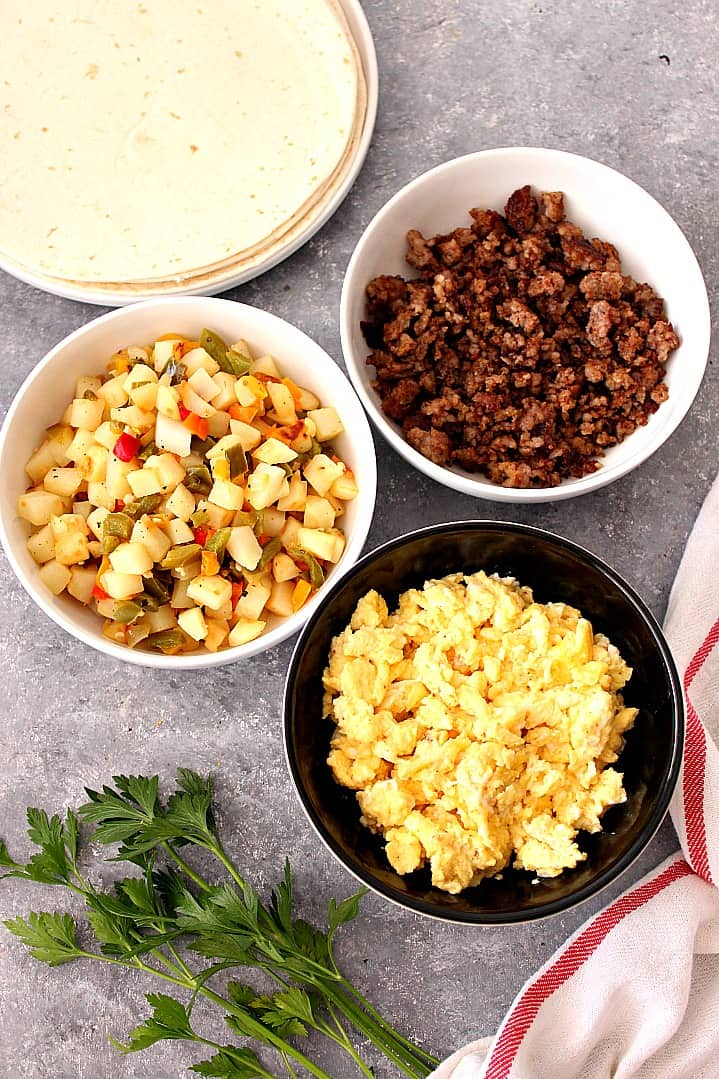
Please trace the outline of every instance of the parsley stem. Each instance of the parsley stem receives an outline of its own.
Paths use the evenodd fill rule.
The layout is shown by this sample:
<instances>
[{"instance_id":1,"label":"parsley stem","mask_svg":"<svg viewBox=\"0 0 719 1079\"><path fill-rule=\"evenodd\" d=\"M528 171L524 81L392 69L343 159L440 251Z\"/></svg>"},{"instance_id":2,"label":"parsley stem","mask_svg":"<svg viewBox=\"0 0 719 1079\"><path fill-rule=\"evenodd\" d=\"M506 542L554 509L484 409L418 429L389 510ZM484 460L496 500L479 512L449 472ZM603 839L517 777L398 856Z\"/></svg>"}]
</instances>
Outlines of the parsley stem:
<instances>
[{"instance_id":1,"label":"parsley stem","mask_svg":"<svg viewBox=\"0 0 719 1079\"><path fill-rule=\"evenodd\" d=\"M169 842L163 841L161 845L186 874L202 891L211 892L211 886L197 873L191 867Z\"/></svg>"}]
</instances>

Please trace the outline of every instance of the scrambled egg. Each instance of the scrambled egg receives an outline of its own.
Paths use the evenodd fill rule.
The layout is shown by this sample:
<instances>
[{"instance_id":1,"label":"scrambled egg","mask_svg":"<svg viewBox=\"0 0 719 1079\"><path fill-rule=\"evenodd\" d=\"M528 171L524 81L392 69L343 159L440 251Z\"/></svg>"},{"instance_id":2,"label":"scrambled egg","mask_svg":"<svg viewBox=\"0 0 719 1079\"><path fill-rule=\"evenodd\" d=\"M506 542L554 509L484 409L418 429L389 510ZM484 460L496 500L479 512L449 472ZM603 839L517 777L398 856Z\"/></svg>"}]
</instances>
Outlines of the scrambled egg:
<instances>
[{"instance_id":1,"label":"scrambled egg","mask_svg":"<svg viewBox=\"0 0 719 1079\"><path fill-rule=\"evenodd\" d=\"M324 676L325 712L336 724L328 760L337 783L356 791L364 825L385 838L387 858L398 873L407 874L430 863L433 885L454 894L511 864L542 877L555 876L585 859L575 840L579 830L598 832L603 810L626 799L621 774L612 768L638 710L624 706L620 691L632 674L616 648L572 607L562 603L536 604L531 591L512 580L479 572L467 577L457 573L401 594L397 611L390 615L383 597L373 590L360 599L348 627L334 639Z\"/></svg>"}]
</instances>

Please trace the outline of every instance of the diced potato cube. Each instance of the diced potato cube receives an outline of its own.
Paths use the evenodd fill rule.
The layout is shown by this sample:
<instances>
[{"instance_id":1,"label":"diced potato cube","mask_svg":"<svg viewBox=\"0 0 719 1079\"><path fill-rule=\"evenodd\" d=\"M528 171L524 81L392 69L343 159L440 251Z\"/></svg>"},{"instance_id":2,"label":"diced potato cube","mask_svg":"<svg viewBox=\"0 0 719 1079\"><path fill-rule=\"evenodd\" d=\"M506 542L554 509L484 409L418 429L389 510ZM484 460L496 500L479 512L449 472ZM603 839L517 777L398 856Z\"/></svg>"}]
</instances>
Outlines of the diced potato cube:
<instances>
[{"instance_id":1,"label":"diced potato cube","mask_svg":"<svg viewBox=\"0 0 719 1079\"><path fill-rule=\"evenodd\" d=\"M77 379L74 396L76 398L82 398L88 393L97 395L102 385L102 378L98 376L82 375Z\"/></svg>"},{"instance_id":2,"label":"diced potato cube","mask_svg":"<svg viewBox=\"0 0 719 1079\"><path fill-rule=\"evenodd\" d=\"M278 466L260 462L247 480L247 498L254 509L259 510L271 505L281 496L281 492L286 480L286 475L284 470Z\"/></svg>"},{"instance_id":3,"label":"diced potato cube","mask_svg":"<svg viewBox=\"0 0 719 1079\"><path fill-rule=\"evenodd\" d=\"M209 399L211 404L218 410L227 410L236 400L234 388L236 381L236 376L228 372L218 371L213 377L213 381L216 387L215 395Z\"/></svg>"},{"instance_id":4,"label":"diced potato cube","mask_svg":"<svg viewBox=\"0 0 719 1079\"><path fill-rule=\"evenodd\" d=\"M128 400L128 395L124 388L126 374L121 374L103 383L102 385L96 392L99 399L105 402L106 406L110 409L120 408L126 404Z\"/></svg>"},{"instance_id":5,"label":"diced potato cube","mask_svg":"<svg viewBox=\"0 0 719 1079\"><path fill-rule=\"evenodd\" d=\"M264 510L263 517L263 531L272 538L276 537L280 535L284 527L286 518L286 514L273 507L268 507Z\"/></svg>"},{"instance_id":6,"label":"diced potato cube","mask_svg":"<svg viewBox=\"0 0 719 1079\"><path fill-rule=\"evenodd\" d=\"M58 595L64 591L71 579L71 572L68 567L54 560L47 562L39 568L38 575L44 586L48 588L54 595Z\"/></svg>"},{"instance_id":7,"label":"diced potato cube","mask_svg":"<svg viewBox=\"0 0 719 1079\"><path fill-rule=\"evenodd\" d=\"M188 377L192 375L199 369L202 368L211 376L215 374L220 370L219 365L202 347L197 347L183 354L182 361L186 369Z\"/></svg>"},{"instance_id":8,"label":"diced potato cube","mask_svg":"<svg viewBox=\"0 0 719 1079\"><path fill-rule=\"evenodd\" d=\"M105 403L101 397L96 400L75 398L72 403L70 410L70 426L93 431L99 426L103 419Z\"/></svg>"},{"instance_id":9,"label":"diced potato cube","mask_svg":"<svg viewBox=\"0 0 719 1079\"><path fill-rule=\"evenodd\" d=\"M93 434L94 442L99 444L109 450L113 450L118 439L123 432L123 428L120 424L110 421L104 421L96 430ZM77 439L81 433L79 431L75 438Z\"/></svg>"},{"instance_id":10,"label":"diced potato cube","mask_svg":"<svg viewBox=\"0 0 719 1079\"><path fill-rule=\"evenodd\" d=\"M124 378L123 388L126 393L131 396L133 389L139 385L149 383L157 384L158 379L158 375L152 368L143 363L136 363L130 370Z\"/></svg>"},{"instance_id":11,"label":"diced potato cube","mask_svg":"<svg viewBox=\"0 0 719 1079\"><path fill-rule=\"evenodd\" d=\"M301 428L296 436L291 440L290 445L298 454L308 453L313 447L312 437L308 431L306 423L303 421Z\"/></svg>"},{"instance_id":12,"label":"diced potato cube","mask_svg":"<svg viewBox=\"0 0 719 1079\"><path fill-rule=\"evenodd\" d=\"M140 432L150 431L155 423L155 413L151 411L146 411L133 404L118 408L111 409L110 416L111 420L122 424Z\"/></svg>"},{"instance_id":13,"label":"diced potato cube","mask_svg":"<svg viewBox=\"0 0 719 1079\"><path fill-rule=\"evenodd\" d=\"M155 458L153 465L158 474L164 491L171 491L175 489L177 485L183 481L185 477L185 469L172 454L165 452Z\"/></svg>"},{"instance_id":14,"label":"diced potato cube","mask_svg":"<svg viewBox=\"0 0 719 1079\"><path fill-rule=\"evenodd\" d=\"M72 505L72 513L82 516L86 521L92 511L92 507L90 503L84 499L82 500L75 500Z\"/></svg>"},{"instance_id":15,"label":"diced potato cube","mask_svg":"<svg viewBox=\"0 0 719 1079\"><path fill-rule=\"evenodd\" d=\"M230 421L230 417L228 413L223 411L217 411L207 419L208 431L208 436L215 438L223 437L229 431Z\"/></svg>"},{"instance_id":16,"label":"diced potato cube","mask_svg":"<svg viewBox=\"0 0 719 1079\"><path fill-rule=\"evenodd\" d=\"M213 378L209 375L205 369L200 367L187 380L189 385L198 396L208 403L217 395L218 387Z\"/></svg>"},{"instance_id":17,"label":"diced potato cube","mask_svg":"<svg viewBox=\"0 0 719 1079\"><path fill-rule=\"evenodd\" d=\"M150 633L154 633L161 632L165 630L175 628L178 623L172 608L169 604L165 604L156 611L147 613L146 617L148 622Z\"/></svg>"},{"instance_id":18,"label":"diced potato cube","mask_svg":"<svg viewBox=\"0 0 719 1079\"><path fill-rule=\"evenodd\" d=\"M283 581L278 581L275 579L273 583L271 593L266 603L266 609L279 616L284 617L288 617L294 613L292 602L292 597L295 583L289 580Z\"/></svg>"},{"instance_id":19,"label":"diced potato cube","mask_svg":"<svg viewBox=\"0 0 719 1079\"><path fill-rule=\"evenodd\" d=\"M344 536L338 532L327 532L300 526L297 535L297 545L317 558L333 563L339 561L345 545Z\"/></svg>"},{"instance_id":20,"label":"diced potato cube","mask_svg":"<svg viewBox=\"0 0 719 1079\"><path fill-rule=\"evenodd\" d=\"M109 452L105 447L98 445L93 445L88 448L86 455L79 460L78 467L84 480L88 482L102 482L106 480L107 468Z\"/></svg>"},{"instance_id":21,"label":"diced potato cube","mask_svg":"<svg viewBox=\"0 0 719 1079\"><path fill-rule=\"evenodd\" d=\"M127 481L134 496L137 498L156 493L162 492L163 486L159 475L157 471L151 468L144 467L130 472L127 476Z\"/></svg>"},{"instance_id":22,"label":"diced potato cube","mask_svg":"<svg viewBox=\"0 0 719 1079\"><path fill-rule=\"evenodd\" d=\"M92 510L89 514L87 519L88 525L92 533L99 539L103 539L103 525L104 519L108 516L109 510L104 507L99 507Z\"/></svg>"},{"instance_id":23,"label":"diced potato cube","mask_svg":"<svg viewBox=\"0 0 719 1079\"><path fill-rule=\"evenodd\" d=\"M155 441L158 448L174 454L181 458L187 457L191 451L191 432L181 422L159 412L156 417Z\"/></svg>"},{"instance_id":24,"label":"diced potato cube","mask_svg":"<svg viewBox=\"0 0 719 1079\"><path fill-rule=\"evenodd\" d=\"M18 498L17 511L18 516L36 526L48 525L52 517L62 515L64 507L63 503L58 495L44 490L30 490Z\"/></svg>"},{"instance_id":25,"label":"diced potato cube","mask_svg":"<svg viewBox=\"0 0 719 1079\"><path fill-rule=\"evenodd\" d=\"M86 520L79 515L69 514L52 517L50 524L54 539L55 551L55 559L63 565L72 565L85 561L89 556L87 535L89 530Z\"/></svg>"},{"instance_id":26,"label":"diced potato cube","mask_svg":"<svg viewBox=\"0 0 719 1079\"><path fill-rule=\"evenodd\" d=\"M188 609L194 607L195 603L187 594L187 589L191 582L190 578L183 580L176 580L173 590L171 601L171 607L177 610L182 609Z\"/></svg>"},{"instance_id":27,"label":"diced potato cube","mask_svg":"<svg viewBox=\"0 0 719 1079\"><path fill-rule=\"evenodd\" d=\"M213 406L198 395L187 382L180 383L180 395L183 405L190 411L201 417L206 419L212 416L216 410Z\"/></svg>"},{"instance_id":28,"label":"diced potato cube","mask_svg":"<svg viewBox=\"0 0 719 1079\"><path fill-rule=\"evenodd\" d=\"M208 460L212 461L225 455L232 448L242 445L241 439L236 434L227 434L220 438L217 443L206 452L205 456Z\"/></svg>"},{"instance_id":29,"label":"diced potato cube","mask_svg":"<svg viewBox=\"0 0 719 1079\"><path fill-rule=\"evenodd\" d=\"M70 580L66 587L69 594L86 606L91 603L93 589L95 585L96 575L96 569L92 566L83 567L81 566L72 566L70 573Z\"/></svg>"},{"instance_id":30,"label":"diced potato cube","mask_svg":"<svg viewBox=\"0 0 719 1079\"><path fill-rule=\"evenodd\" d=\"M298 386L297 388L298 392L297 405L303 411L308 412L319 407L320 402L316 395L306 388Z\"/></svg>"},{"instance_id":31,"label":"diced potato cube","mask_svg":"<svg viewBox=\"0 0 719 1079\"><path fill-rule=\"evenodd\" d=\"M88 549L90 558L95 559L101 559L103 556L103 544L101 541L92 539L88 541Z\"/></svg>"},{"instance_id":32,"label":"diced potato cube","mask_svg":"<svg viewBox=\"0 0 719 1079\"><path fill-rule=\"evenodd\" d=\"M156 404L155 406L158 412L175 421L180 421L179 400L180 400L179 393L175 387L160 384L157 389Z\"/></svg>"},{"instance_id":33,"label":"diced potato cube","mask_svg":"<svg viewBox=\"0 0 719 1079\"><path fill-rule=\"evenodd\" d=\"M250 374L239 377L235 385L235 395L239 404L244 407L250 407L263 400L267 397L268 393L264 383L255 378Z\"/></svg>"},{"instance_id":34,"label":"diced potato cube","mask_svg":"<svg viewBox=\"0 0 719 1079\"><path fill-rule=\"evenodd\" d=\"M202 611L199 607L192 607L191 609L183 610L176 618L181 629L196 641L200 641L204 640L208 632L208 627Z\"/></svg>"},{"instance_id":35,"label":"diced potato cube","mask_svg":"<svg viewBox=\"0 0 719 1079\"><path fill-rule=\"evenodd\" d=\"M266 622L259 620L252 621L243 619L238 621L229 634L228 643L231 647L237 647L247 643L261 635L265 628Z\"/></svg>"},{"instance_id":36,"label":"diced potato cube","mask_svg":"<svg viewBox=\"0 0 719 1079\"><path fill-rule=\"evenodd\" d=\"M27 541L27 547L30 554L34 561L40 564L47 562L54 558L54 535L49 524L42 527L39 531L32 534Z\"/></svg>"},{"instance_id":37,"label":"diced potato cube","mask_svg":"<svg viewBox=\"0 0 719 1079\"><path fill-rule=\"evenodd\" d=\"M294 580L299 574L299 569L291 557L284 552L279 552L272 560L272 572L273 578L277 581L287 581Z\"/></svg>"},{"instance_id":38,"label":"diced potato cube","mask_svg":"<svg viewBox=\"0 0 719 1079\"><path fill-rule=\"evenodd\" d=\"M345 501L349 501L353 499L357 496L359 490L352 470L346 469L334 482L330 489L330 495L338 499Z\"/></svg>"},{"instance_id":39,"label":"diced potato cube","mask_svg":"<svg viewBox=\"0 0 719 1079\"><path fill-rule=\"evenodd\" d=\"M153 567L153 559L150 553L143 543L137 542L122 542L110 553L109 560L114 571L121 574L140 575L150 572Z\"/></svg>"},{"instance_id":40,"label":"diced potato cube","mask_svg":"<svg viewBox=\"0 0 719 1079\"><path fill-rule=\"evenodd\" d=\"M48 470L55 466L56 462L54 453L47 439L30 457L25 466L25 470L33 484L41 483Z\"/></svg>"},{"instance_id":41,"label":"diced potato cube","mask_svg":"<svg viewBox=\"0 0 719 1079\"><path fill-rule=\"evenodd\" d=\"M335 516L334 510L330 502L316 495L308 495L306 502L303 521L305 527L316 529L330 529L334 526Z\"/></svg>"},{"instance_id":42,"label":"diced potato cube","mask_svg":"<svg viewBox=\"0 0 719 1079\"><path fill-rule=\"evenodd\" d=\"M306 481L302 479L301 473L298 471L293 473L289 480L289 493L284 497L279 499L277 503L277 509L281 511L288 512L303 511L306 504L308 486Z\"/></svg>"},{"instance_id":43,"label":"diced potato cube","mask_svg":"<svg viewBox=\"0 0 719 1079\"><path fill-rule=\"evenodd\" d=\"M155 524L148 518L141 518L133 527L131 538L131 545L141 545L146 551L152 563L162 561L173 543L162 528ZM133 572L147 572L139 569Z\"/></svg>"},{"instance_id":44,"label":"diced potato cube","mask_svg":"<svg viewBox=\"0 0 719 1079\"><path fill-rule=\"evenodd\" d=\"M207 523L211 528L218 529L229 525L232 521L234 515L234 511L225 509L211 503L206 500L201 500L198 504L198 510L204 511L207 515Z\"/></svg>"},{"instance_id":45,"label":"diced potato cube","mask_svg":"<svg viewBox=\"0 0 719 1079\"><path fill-rule=\"evenodd\" d=\"M226 510L236 511L242 509L244 503L245 493L243 487L236 484L230 480L222 479L216 479L210 492L208 498L210 502Z\"/></svg>"},{"instance_id":46,"label":"diced potato cube","mask_svg":"<svg viewBox=\"0 0 719 1079\"><path fill-rule=\"evenodd\" d=\"M153 350L152 361L154 369L158 374L162 372L173 357L174 346L178 343L179 339L165 339L167 340L156 341Z\"/></svg>"},{"instance_id":47,"label":"diced potato cube","mask_svg":"<svg viewBox=\"0 0 719 1079\"><path fill-rule=\"evenodd\" d=\"M110 511L114 510L116 499L115 495L109 492L105 482L90 482L88 485L88 501L94 506L99 507L103 507Z\"/></svg>"},{"instance_id":48,"label":"diced potato cube","mask_svg":"<svg viewBox=\"0 0 719 1079\"><path fill-rule=\"evenodd\" d=\"M187 590L187 595L199 605L216 611L220 609L232 595L231 581L217 575L206 577L200 576L192 580Z\"/></svg>"},{"instance_id":49,"label":"diced potato cube","mask_svg":"<svg viewBox=\"0 0 719 1079\"><path fill-rule=\"evenodd\" d=\"M230 430L233 435L238 437L239 443L246 452L248 452L255 448L262 441L262 436L259 430L253 426L240 420L231 419L230 424Z\"/></svg>"},{"instance_id":50,"label":"diced potato cube","mask_svg":"<svg viewBox=\"0 0 719 1079\"><path fill-rule=\"evenodd\" d=\"M62 496L75 496L83 482L83 474L78 468L70 467L64 468L51 468L44 478L43 485L46 491Z\"/></svg>"},{"instance_id":51,"label":"diced potato cube","mask_svg":"<svg viewBox=\"0 0 719 1079\"><path fill-rule=\"evenodd\" d=\"M328 441L336 437L342 433L344 429L338 414L335 408L329 406L308 411L308 415L315 425L315 436L318 441L323 442Z\"/></svg>"},{"instance_id":52,"label":"diced potato cube","mask_svg":"<svg viewBox=\"0 0 719 1079\"><path fill-rule=\"evenodd\" d=\"M113 453L109 453L106 466L106 473L104 482L109 496L113 501L124 498L132 492L127 478L130 472L136 470L136 461L125 462L116 457ZM90 482L87 489L90 490Z\"/></svg>"},{"instance_id":53,"label":"diced potato cube","mask_svg":"<svg viewBox=\"0 0 719 1079\"><path fill-rule=\"evenodd\" d=\"M254 570L259 563L262 553L262 549L252 529L248 526L236 526L231 529L230 538L227 544L227 551L232 558L245 569Z\"/></svg>"},{"instance_id":54,"label":"diced potato cube","mask_svg":"<svg viewBox=\"0 0 719 1079\"><path fill-rule=\"evenodd\" d=\"M235 605L235 614L240 618L255 620L259 618L271 594L272 586L272 578L263 575L248 581L247 588Z\"/></svg>"},{"instance_id":55,"label":"diced potato cube","mask_svg":"<svg viewBox=\"0 0 719 1079\"><path fill-rule=\"evenodd\" d=\"M159 388L156 382L148 382L134 386L130 395L131 402L145 412L150 412L156 408L157 397Z\"/></svg>"},{"instance_id":56,"label":"diced potato cube","mask_svg":"<svg viewBox=\"0 0 719 1079\"><path fill-rule=\"evenodd\" d=\"M253 452L252 455L255 460L264 462L268 464L275 464L288 463L296 459L297 454L290 446L278 439L270 437L256 448Z\"/></svg>"},{"instance_id":57,"label":"diced potato cube","mask_svg":"<svg viewBox=\"0 0 719 1079\"><path fill-rule=\"evenodd\" d=\"M289 548L298 545L298 535L301 524L297 519L291 516L287 516L284 528L281 533L281 537L284 547Z\"/></svg>"},{"instance_id":58,"label":"diced potato cube","mask_svg":"<svg viewBox=\"0 0 719 1079\"><path fill-rule=\"evenodd\" d=\"M95 608L100 617L112 619L114 616L114 612L116 604L116 600L109 596L107 599L100 599L95 601Z\"/></svg>"},{"instance_id":59,"label":"diced potato cube","mask_svg":"<svg viewBox=\"0 0 719 1079\"><path fill-rule=\"evenodd\" d=\"M227 621L223 619L207 618L207 623L208 631L204 641L204 645L206 649L212 652L217 652L229 634L229 626Z\"/></svg>"},{"instance_id":60,"label":"diced potato cube","mask_svg":"<svg viewBox=\"0 0 719 1079\"><path fill-rule=\"evenodd\" d=\"M277 419L282 424L290 424L296 422L297 418L294 399L290 390L284 383L278 382L268 382L267 385L268 394L272 403L272 408Z\"/></svg>"},{"instance_id":61,"label":"diced potato cube","mask_svg":"<svg viewBox=\"0 0 719 1079\"><path fill-rule=\"evenodd\" d=\"M303 468L304 477L321 497L327 494L335 481L344 473L346 467L341 462L335 463L331 458L324 454L318 454L307 461Z\"/></svg>"},{"instance_id":62,"label":"diced potato cube","mask_svg":"<svg viewBox=\"0 0 719 1079\"><path fill-rule=\"evenodd\" d=\"M195 504L194 495L180 482L165 503L166 509L176 517L183 521L188 521L195 508Z\"/></svg>"},{"instance_id":63,"label":"diced potato cube","mask_svg":"<svg viewBox=\"0 0 719 1079\"><path fill-rule=\"evenodd\" d=\"M186 522L178 519L171 519L165 527L165 531L171 542L172 546L193 542L194 538L194 534L192 530Z\"/></svg>"},{"instance_id":64,"label":"diced potato cube","mask_svg":"<svg viewBox=\"0 0 719 1079\"><path fill-rule=\"evenodd\" d=\"M62 466L67 464L69 460L67 453L68 447L72 442L76 433L71 426L64 424L57 424L48 429L47 435L48 435L47 441L50 451L54 457L54 464Z\"/></svg>"},{"instance_id":65,"label":"diced potato cube","mask_svg":"<svg viewBox=\"0 0 719 1079\"><path fill-rule=\"evenodd\" d=\"M264 354L252 362L251 371L252 374L261 373L280 378L280 372L274 358L268 354Z\"/></svg>"}]
</instances>

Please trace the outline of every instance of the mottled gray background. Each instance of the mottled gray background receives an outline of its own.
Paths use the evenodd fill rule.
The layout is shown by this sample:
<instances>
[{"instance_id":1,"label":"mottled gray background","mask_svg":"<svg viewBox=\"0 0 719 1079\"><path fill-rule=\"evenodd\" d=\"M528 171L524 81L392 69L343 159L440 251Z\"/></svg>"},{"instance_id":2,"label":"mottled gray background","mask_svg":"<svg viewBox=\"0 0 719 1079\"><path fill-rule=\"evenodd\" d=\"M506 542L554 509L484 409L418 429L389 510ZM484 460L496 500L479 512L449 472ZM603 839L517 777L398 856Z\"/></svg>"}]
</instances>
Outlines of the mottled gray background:
<instances>
[{"instance_id":1,"label":"mottled gray background","mask_svg":"<svg viewBox=\"0 0 719 1079\"><path fill-rule=\"evenodd\" d=\"M263 277L229 295L263 307L299 325L341 362L337 318L342 275L353 246L375 211L405 182L431 166L465 152L502 145L540 144L586 154L622 170L660 200L684 230L700 259L712 300L717 293L717 8L711 0L608 0L604 3L539 0L367 0L365 6L378 51L381 86L378 125L365 167L343 207L304 249ZM4 559L0 568L0 708L0 828L13 848L24 852L23 815L27 802L59 808L80 799L83 784L98 785L116 772L157 772L168 782L179 763L216 772L223 828L240 863L262 883L275 879L286 853L292 854L303 913L321 916L330 897L349 895L354 883L320 846L295 801L285 770L280 737L280 693L293 642L241 665L172 675L114 663L68 638L30 603ZM478 502L451 492L416 473L378 439L380 482L370 547L419 523L480 516L513 519L549 527L599 552L633 583L660 616L688 533L717 467L716 419L719 400L714 358L689 416L666 445L637 471L596 494L543 507L525 508ZM631 871L597 901L546 922L509 929L456 928L415 917L371 896L339 948L345 969L397 1024L440 1055L494 1028L525 978L594 910L665 857L676 844L667 824ZM198 1056L180 1044L164 1045L123 1059L106 1042L107 1033L123 1034L143 1013L143 978L86 965L50 970L29 960L19 945L2 930L0 944L0 1073L20 1079L173 1079ZM49 296L0 274L2 312L0 398L4 407L35 362L64 335L98 313L98 309ZM2 917L55 904L59 894L10 882L0 887ZM328 1059L328 1069L341 1079L350 1071ZM378 1077L391 1076L392 1069L380 1063Z\"/></svg>"}]
</instances>

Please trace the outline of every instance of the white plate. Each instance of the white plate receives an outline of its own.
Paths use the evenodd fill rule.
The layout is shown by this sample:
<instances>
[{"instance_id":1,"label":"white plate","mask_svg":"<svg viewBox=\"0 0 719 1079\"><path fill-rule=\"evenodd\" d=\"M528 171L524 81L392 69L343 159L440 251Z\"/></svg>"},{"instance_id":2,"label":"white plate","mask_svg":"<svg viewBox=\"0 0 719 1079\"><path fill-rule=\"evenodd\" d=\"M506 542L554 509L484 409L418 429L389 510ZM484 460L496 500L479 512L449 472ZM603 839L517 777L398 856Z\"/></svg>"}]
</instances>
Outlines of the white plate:
<instances>
[{"instance_id":1,"label":"white plate","mask_svg":"<svg viewBox=\"0 0 719 1079\"><path fill-rule=\"evenodd\" d=\"M176 280L165 279L157 283L130 283L121 287L106 287L59 279L29 269L0 254L0 269L41 290L79 301L106 306L121 306L135 301L166 296L193 295L215 295L255 278L290 256L323 226L336 211L350 190L364 162L374 129L378 97L378 77L376 55L370 30L359 0L338 0L359 56L366 87L366 109L351 157L343 166L337 180L300 221L283 235L277 244L260 251L255 259L243 261L240 265L229 265L207 273Z\"/></svg>"}]
</instances>

